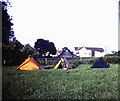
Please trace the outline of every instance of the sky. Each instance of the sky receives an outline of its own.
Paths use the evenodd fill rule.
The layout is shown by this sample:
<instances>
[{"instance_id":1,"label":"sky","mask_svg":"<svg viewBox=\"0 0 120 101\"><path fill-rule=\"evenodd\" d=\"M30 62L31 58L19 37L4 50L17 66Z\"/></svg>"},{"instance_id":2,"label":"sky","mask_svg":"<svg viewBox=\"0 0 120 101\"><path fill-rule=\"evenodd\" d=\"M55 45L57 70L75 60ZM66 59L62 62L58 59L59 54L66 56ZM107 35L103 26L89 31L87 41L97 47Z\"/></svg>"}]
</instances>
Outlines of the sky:
<instances>
[{"instance_id":1,"label":"sky","mask_svg":"<svg viewBox=\"0 0 120 101\"><path fill-rule=\"evenodd\" d=\"M28 44L28 43L33 47L34 47L34 43L40 38L47 40L54 43L56 48L56 49L60 49L64 47L68 47L71 51L75 47L83 47L81 46L94 47L107 48L107 51L117 51L118 49L118 2L114 0L23 0L11 0L12 8L10 8L9 13L13 16L13 20L14 26L13 25L15 37L23 44Z\"/></svg>"}]
</instances>

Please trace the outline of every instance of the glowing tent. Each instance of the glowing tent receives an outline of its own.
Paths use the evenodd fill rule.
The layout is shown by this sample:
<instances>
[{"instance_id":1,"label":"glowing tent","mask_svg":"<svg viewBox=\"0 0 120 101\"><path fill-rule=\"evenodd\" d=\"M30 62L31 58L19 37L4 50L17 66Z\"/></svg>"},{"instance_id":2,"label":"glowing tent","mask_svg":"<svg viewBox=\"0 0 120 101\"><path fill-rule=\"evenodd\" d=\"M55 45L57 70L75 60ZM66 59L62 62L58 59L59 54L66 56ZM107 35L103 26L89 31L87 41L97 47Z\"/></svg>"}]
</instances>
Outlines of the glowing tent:
<instances>
[{"instance_id":1,"label":"glowing tent","mask_svg":"<svg viewBox=\"0 0 120 101\"><path fill-rule=\"evenodd\" d=\"M32 58L29 58L25 60L21 65L16 68L16 70L44 70L43 66L42 66L38 63Z\"/></svg>"},{"instance_id":2,"label":"glowing tent","mask_svg":"<svg viewBox=\"0 0 120 101\"><path fill-rule=\"evenodd\" d=\"M67 69L71 69L72 67L66 58L61 58L57 64L55 65L54 69L60 69L64 68Z\"/></svg>"},{"instance_id":3,"label":"glowing tent","mask_svg":"<svg viewBox=\"0 0 120 101\"><path fill-rule=\"evenodd\" d=\"M92 68L109 68L111 66L105 62L102 57L101 57L97 59L91 67Z\"/></svg>"}]
</instances>

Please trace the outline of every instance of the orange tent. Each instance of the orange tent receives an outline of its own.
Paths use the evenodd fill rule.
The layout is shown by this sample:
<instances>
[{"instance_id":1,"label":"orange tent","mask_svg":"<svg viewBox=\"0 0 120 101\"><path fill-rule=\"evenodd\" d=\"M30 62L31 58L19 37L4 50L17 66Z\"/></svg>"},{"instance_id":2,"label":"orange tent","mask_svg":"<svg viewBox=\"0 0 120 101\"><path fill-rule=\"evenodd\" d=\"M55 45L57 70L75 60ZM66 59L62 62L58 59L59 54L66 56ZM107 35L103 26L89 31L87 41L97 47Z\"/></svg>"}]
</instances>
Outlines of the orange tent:
<instances>
[{"instance_id":1,"label":"orange tent","mask_svg":"<svg viewBox=\"0 0 120 101\"><path fill-rule=\"evenodd\" d=\"M21 65L16 68L16 70L44 70L43 66L42 66L38 63L32 58L29 57L29 58L24 61Z\"/></svg>"}]
</instances>

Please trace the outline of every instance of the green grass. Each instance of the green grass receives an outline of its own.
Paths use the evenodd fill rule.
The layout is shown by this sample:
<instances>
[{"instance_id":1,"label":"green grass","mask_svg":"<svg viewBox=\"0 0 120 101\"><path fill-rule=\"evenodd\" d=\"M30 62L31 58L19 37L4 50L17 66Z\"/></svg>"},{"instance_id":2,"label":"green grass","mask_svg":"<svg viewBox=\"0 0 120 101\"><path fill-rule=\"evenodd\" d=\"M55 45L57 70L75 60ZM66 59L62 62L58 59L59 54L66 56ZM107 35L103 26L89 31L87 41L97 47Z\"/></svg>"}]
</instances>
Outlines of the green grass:
<instances>
[{"instance_id":1,"label":"green grass","mask_svg":"<svg viewBox=\"0 0 120 101\"><path fill-rule=\"evenodd\" d=\"M111 67L106 69L104 68L94 69L90 68L90 65L86 65L79 65L77 68L69 70L56 70L48 69L43 71L39 70L35 71L24 71L16 70L16 67L3 67L2 74L3 79L2 84L3 88L3 99L98 99L118 99L118 65L116 64L111 64Z\"/></svg>"}]
</instances>

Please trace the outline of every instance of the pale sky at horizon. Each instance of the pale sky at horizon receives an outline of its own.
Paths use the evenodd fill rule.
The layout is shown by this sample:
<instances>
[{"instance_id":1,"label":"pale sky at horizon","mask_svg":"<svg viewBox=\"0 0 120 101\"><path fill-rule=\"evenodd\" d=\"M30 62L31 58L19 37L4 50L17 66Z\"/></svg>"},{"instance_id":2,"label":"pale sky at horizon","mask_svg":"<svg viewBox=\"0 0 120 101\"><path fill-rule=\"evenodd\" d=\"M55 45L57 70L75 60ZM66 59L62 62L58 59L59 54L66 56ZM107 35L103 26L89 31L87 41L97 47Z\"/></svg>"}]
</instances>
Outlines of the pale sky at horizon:
<instances>
[{"instance_id":1,"label":"pale sky at horizon","mask_svg":"<svg viewBox=\"0 0 120 101\"><path fill-rule=\"evenodd\" d=\"M42 38L49 41L54 43L57 49L60 48L67 47L71 49L71 50L75 47L89 46L90 47L100 47L105 48L105 46L107 46L107 50L110 51L117 51L118 49L118 2L113 0L89 0L91 1L83 0L71 0L66 0L62 1L58 0L60 2L54 1L56 0L51 0L51 2L47 0L43 1L44 0L34 0L34 2L26 0L25 1L19 0L13 1L11 4L12 4L11 12L10 10L12 16L13 16L14 29L16 38L23 44L28 44L28 43L33 47L35 42L37 39Z\"/></svg>"}]
</instances>

